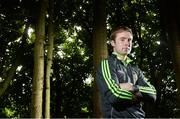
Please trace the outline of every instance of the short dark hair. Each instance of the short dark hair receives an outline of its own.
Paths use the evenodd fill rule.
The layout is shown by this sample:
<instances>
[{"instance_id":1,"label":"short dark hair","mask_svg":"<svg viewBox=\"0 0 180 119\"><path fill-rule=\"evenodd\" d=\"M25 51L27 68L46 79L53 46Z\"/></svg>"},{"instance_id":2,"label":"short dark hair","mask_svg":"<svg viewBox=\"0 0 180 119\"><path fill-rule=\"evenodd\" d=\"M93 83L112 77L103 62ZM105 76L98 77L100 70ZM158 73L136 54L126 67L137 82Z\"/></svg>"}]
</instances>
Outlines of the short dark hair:
<instances>
[{"instance_id":1,"label":"short dark hair","mask_svg":"<svg viewBox=\"0 0 180 119\"><path fill-rule=\"evenodd\" d=\"M115 40L117 32L118 33L120 33L124 31L130 32L133 36L132 30L128 27L126 26L120 26L114 30L113 31L110 36L110 40Z\"/></svg>"}]
</instances>

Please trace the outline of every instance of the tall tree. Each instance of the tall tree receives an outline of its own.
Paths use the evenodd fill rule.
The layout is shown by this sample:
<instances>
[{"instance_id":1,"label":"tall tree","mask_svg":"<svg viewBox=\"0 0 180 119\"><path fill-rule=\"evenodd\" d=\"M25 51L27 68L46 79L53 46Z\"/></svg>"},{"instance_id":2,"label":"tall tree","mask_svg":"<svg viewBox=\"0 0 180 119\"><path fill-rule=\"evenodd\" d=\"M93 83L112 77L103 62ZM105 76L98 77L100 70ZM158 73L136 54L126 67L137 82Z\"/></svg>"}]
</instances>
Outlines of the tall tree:
<instances>
[{"instance_id":1,"label":"tall tree","mask_svg":"<svg viewBox=\"0 0 180 119\"><path fill-rule=\"evenodd\" d=\"M40 5L37 17L37 24L35 26L35 33L36 37L34 51L34 67L33 81L32 98L31 117L34 118L41 118L42 116L42 94L43 90L44 72L44 48L45 30L45 19L47 4L47 0L41 0L39 1Z\"/></svg>"},{"instance_id":2,"label":"tall tree","mask_svg":"<svg viewBox=\"0 0 180 119\"><path fill-rule=\"evenodd\" d=\"M23 35L22 33L22 39L21 37L22 42L21 42L19 47L16 52L16 56L15 60L16 59L12 65L12 66L8 71L6 75L3 75L5 79L5 81L1 83L0 84L0 96L2 96L4 94L13 78L15 73L18 66L19 65L20 65L21 58L23 57L23 53L22 48L23 48L25 43L28 36L28 33L29 23L28 23L25 28L24 31Z\"/></svg>"},{"instance_id":3,"label":"tall tree","mask_svg":"<svg viewBox=\"0 0 180 119\"><path fill-rule=\"evenodd\" d=\"M180 1L178 0L169 1L167 0L160 0L160 7L161 21L165 28L168 33L168 39L169 45L171 52L173 60L173 63L176 75L176 84L178 89L177 93L178 105L180 106L180 73L180 22L179 24L180 16ZM180 117L180 109L177 113L177 117Z\"/></svg>"},{"instance_id":4,"label":"tall tree","mask_svg":"<svg viewBox=\"0 0 180 119\"><path fill-rule=\"evenodd\" d=\"M94 18L94 23L93 40L93 64L95 69L94 70L96 70L101 60L107 57L108 54L107 49L106 31L106 0L95 0ZM100 104L100 100L99 93L95 82L94 89L94 116L97 117L97 118L102 116L101 111ZM93 71L95 72L97 71Z\"/></svg>"},{"instance_id":5,"label":"tall tree","mask_svg":"<svg viewBox=\"0 0 180 119\"><path fill-rule=\"evenodd\" d=\"M54 38L53 25L53 20L54 0L50 0L52 1L49 1L49 17L48 32L48 42L47 57L46 73L46 87L45 91L46 89L45 96L45 118L50 118L50 82L51 72L52 68L51 70L52 65L53 51Z\"/></svg>"}]
</instances>

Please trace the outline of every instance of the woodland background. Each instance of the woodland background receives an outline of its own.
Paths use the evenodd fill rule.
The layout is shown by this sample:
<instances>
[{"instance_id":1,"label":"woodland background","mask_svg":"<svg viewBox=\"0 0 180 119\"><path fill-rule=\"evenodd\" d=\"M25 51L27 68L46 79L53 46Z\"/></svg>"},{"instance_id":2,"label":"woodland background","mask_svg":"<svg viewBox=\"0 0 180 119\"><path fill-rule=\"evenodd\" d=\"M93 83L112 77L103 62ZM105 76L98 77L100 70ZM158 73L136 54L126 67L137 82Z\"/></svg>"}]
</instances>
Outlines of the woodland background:
<instances>
[{"instance_id":1,"label":"woodland background","mask_svg":"<svg viewBox=\"0 0 180 119\"><path fill-rule=\"evenodd\" d=\"M155 87L157 91L157 100L155 104L145 104L143 107L146 113L146 117L154 117L158 118L169 117L180 117L180 95L179 91L180 87L180 0L87 0L0 0L0 117L7 118L43 117L48 118L70 118L75 117L84 118L101 117L101 113L99 103L99 96L97 88L94 82L96 69L101 59L106 58L111 51L107 43L111 30L119 26L123 25L131 27L134 33L133 48L130 57L135 60L146 76Z\"/></svg>"}]
</instances>

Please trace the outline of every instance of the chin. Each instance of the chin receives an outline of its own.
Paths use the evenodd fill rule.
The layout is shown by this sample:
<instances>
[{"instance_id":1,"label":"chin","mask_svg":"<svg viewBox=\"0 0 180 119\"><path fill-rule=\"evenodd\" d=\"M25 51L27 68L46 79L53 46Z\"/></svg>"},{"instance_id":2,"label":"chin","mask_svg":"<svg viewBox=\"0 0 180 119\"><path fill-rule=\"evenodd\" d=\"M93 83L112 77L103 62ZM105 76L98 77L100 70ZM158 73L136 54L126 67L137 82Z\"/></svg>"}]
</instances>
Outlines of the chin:
<instances>
[{"instance_id":1,"label":"chin","mask_svg":"<svg viewBox=\"0 0 180 119\"><path fill-rule=\"evenodd\" d=\"M125 53L128 54L126 55L130 54L131 51L129 51Z\"/></svg>"},{"instance_id":2,"label":"chin","mask_svg":"<svg viewBox=\"0 0 180 119\"><path fill-rule=\"evenodd\" d=\"M124 55L126 55L130 54L129 51L128 53L124 53Z\"/></svg>"}]
</instances>

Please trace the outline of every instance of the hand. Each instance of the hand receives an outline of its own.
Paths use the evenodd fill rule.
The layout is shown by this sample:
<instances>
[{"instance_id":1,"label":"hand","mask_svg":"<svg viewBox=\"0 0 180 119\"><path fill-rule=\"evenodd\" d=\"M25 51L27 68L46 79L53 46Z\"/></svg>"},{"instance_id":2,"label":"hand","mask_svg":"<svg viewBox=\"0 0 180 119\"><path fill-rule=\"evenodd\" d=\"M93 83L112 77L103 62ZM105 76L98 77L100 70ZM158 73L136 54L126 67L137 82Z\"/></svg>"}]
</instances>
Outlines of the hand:
<instances>
[{"instance_id":1,"label":"hand","mask_svg":"<svg viewBox=\"0 0 180 119\"><path fill-rule=\"evenodd\" d=\"M141 102L142 100L142 94L138 91L139 92L134 93L133 98L133 104L137 104Z\"/></svg>"},{"instance_id":2,"label":"hand","mask_svg":"<svg viewBox=\"0 0 180 119\"><path fill-rule=\"evenodd\" d=\"M120 83L119 85L121 89L123 89L129 91L133 91L134 87L133 89L133 84L131 83Z\"/></svg>"}]
</instances>

